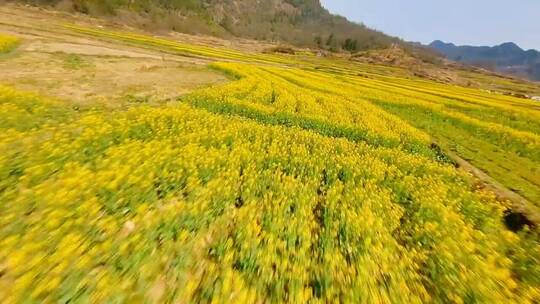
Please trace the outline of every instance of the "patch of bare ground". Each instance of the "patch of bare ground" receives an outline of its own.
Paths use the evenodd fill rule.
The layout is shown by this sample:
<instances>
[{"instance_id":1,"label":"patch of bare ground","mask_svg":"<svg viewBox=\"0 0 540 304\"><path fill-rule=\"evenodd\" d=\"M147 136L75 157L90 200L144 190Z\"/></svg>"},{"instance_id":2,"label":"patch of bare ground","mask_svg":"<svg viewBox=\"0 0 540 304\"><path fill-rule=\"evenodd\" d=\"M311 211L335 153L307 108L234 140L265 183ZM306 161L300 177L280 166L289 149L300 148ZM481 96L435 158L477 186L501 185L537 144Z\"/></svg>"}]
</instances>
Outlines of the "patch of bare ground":
<instances>
[{"instance_id":1,"label":"patch of bare ground","mask_svg":"<svg viewBox=\"0 0 540 304\"><path fill-rule=\"evenodd\" d=\"M447 68L442 64L437 65L423 61L418 58L412 56L399 47L395 46L391 48L382 50L372 50L358 53L351 55L350 60L370 64L378 64L405 68L413 76L422 78L438 82L454 84L462 86L477 86L478 84L473 83L471 80L461 77L454 70Z\"/></svg>"},{"instance_id":2,"label":"patch of bare ground","mask_svg":"<svg viewBox=\"0 0 540 304\"><path fill-rule=\"evenodd\" d=\"M165 61L150 58L103 56L94 56L60 53L23 52L8 60L0 61L0 83L16 87L23 90L32 91L77 103L87 103L99 102L111 105L126 102L136 103L149 102L154 102L171 99L200 87L226 81L225 77L210 70L205 67L182 63Z\"/></svg>"},{"instance_id":3,"label":"patch of bare ground","mask_svg":"<svg viewBox=\"0 0 540 304\"><path fill-rule=\"evenodd\" d=\"M33 91L79 104L102 103L109 105L122 105L126 103L144 103L170 100L201 87L224 82L227 80L225 76L207 68L208 61L162 53L158 51L138 48L119 43L109 42L73 35L54 25L66 20L65 14L51 12L33 8L23 8L9 5L0 9L0 31L20 37L23 41L17 51L4 58L0 58L0 84L12 86L22 90ZM87 22L94 19L86 18Z\"/></svg>"}]
</instances>

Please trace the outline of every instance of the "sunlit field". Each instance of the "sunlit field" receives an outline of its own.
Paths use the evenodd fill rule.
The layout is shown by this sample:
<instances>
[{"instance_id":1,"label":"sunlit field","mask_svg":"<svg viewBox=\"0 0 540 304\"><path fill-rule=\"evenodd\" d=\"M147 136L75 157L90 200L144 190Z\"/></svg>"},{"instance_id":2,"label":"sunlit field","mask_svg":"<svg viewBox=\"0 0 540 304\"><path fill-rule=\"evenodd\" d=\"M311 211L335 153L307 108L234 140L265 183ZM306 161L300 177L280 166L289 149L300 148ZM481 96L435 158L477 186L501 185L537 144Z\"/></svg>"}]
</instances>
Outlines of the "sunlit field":
<instances>
[{"instance_id":1,"label":"sunlit field","mask_svg":"<svg viewBox=\"0 0 540 304\"><path fill-rule=\"evenodd\" d=\"M248 54L237 50L193 45L139 35L66 25L67 29L83 35L212 60L209 68L229 76L228 83L202 88L164 104L133 104L127 107L76 106L72 103L0 85L0 299L6 303L72 302L77 303L323 303L537 303L540 298L540 245L535 225L511 232L503 221L512 204L483 188L474 176L457 167L446 151L454 152L536 206L540 206L540 105L529 100L407 77L389 67L365 65L307 55Z\"/></svg>"}]
</instances>

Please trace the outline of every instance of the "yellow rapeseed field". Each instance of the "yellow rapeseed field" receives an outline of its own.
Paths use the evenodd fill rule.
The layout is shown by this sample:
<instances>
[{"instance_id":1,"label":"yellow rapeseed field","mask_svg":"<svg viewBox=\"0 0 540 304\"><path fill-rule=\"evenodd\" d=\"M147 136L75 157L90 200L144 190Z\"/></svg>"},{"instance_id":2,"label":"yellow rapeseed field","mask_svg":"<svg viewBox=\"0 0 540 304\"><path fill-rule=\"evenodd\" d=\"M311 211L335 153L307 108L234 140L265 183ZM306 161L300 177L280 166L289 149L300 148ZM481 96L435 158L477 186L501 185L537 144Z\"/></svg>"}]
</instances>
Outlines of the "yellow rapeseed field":
<instances>
[{"instance_id":1,"label":"yellow rapeseed field","mask_svg":"<svg viewBox=\"0 0 540 304\"><path fill-rule=\"evenodd\" d=\"M19 44L19 42L20 42L18 38L0 33L0 54L7 53L11 51L16 48Z\"/></svg>"},{"instance_id":2,"label":"yellow rapeseed field","mask_svg":"<svg viewBox=\"0 0 540 304\"><path fill-rule=\"evenodd\" d=\"M540 247L537 234L527 228L517 234L507 229L502 220L507 204L496 199L494 194L475 186L475 178L456 168L443 152L432 148L432 136L442 133L441 129L415 122L410 107L422 119L433 112L431 123L441 122L458 128L466 136L485 137L485 143L498 143L501 153L513 153L537 167L539 162L538 113L506 96L489 97L468 89L381 75L371 78L294 66L278 66L271 55L239 62L214 63L212 67L234 77L228 84L198 90L166 106L135 105L126 109L84 108L0 86L0 297L3 303L282 303L326 302L363 303L537 303L540 298Z\"/></svg>"}]
</instances>

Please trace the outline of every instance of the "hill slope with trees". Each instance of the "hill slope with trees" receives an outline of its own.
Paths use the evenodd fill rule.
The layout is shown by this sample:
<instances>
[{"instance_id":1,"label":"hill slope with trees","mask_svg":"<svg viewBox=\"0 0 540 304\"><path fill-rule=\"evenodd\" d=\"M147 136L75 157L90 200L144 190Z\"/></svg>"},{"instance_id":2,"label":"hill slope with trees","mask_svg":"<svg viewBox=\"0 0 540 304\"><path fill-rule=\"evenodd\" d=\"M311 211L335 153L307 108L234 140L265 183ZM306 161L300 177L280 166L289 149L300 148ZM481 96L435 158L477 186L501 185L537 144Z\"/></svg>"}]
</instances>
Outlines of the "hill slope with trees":
<instances>
[{"instance_id":1,"label":"hill slope with trees","mask_svg":"<svg viewBox=\"0 0 540 304\"><path fill-rule=\"evenodd\" d=\"M495 71L523 77L538 81L540 80L540 52L533 50L524 50L514 43L510 42L491 47L485 46L457 46L452 43L445 43L441 41L434 41L429 46L441 53L452 60L478 66L481 66Z\"/></svg>"},{"instance_id":2,"label":"hill slope with trees","mask_svg":"<svg viewBox=\"0 0 540 304\"><path fill-rule=\"evenodd\" d=\"M406 44L400 40L369 28L364 25L351 22L344 17L333 15L321 5L319 0L267 0L261 1L249 0L109 0L21 0L15 2L50 6L63 10L74 11L97 16L112 16L119 21L145 28L156 29L167 29L194 34L207 34L224 37L231 36L288 43L302 47L316 47L333 51L356 51L390 47L393 43Z\"/></svg>"}]
</instances>

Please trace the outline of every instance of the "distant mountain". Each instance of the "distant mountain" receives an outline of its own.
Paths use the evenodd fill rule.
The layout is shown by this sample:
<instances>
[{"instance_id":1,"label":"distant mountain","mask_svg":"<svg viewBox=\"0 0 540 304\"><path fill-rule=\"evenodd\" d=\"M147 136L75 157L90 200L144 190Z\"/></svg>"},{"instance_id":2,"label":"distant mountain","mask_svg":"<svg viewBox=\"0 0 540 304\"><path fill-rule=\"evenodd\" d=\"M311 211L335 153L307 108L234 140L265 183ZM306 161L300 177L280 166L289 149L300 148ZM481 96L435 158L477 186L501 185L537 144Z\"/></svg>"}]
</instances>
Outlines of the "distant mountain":
<instances>
[{"instance_id":1,"label":"distant mountain","mask_svg":"<svg viewBox=\"0 0 540 304\"><path fill-rule=\"evenodd\" d=\"M533 50L524 50L514 43L510 42L505 43L493 47L483 46L457 46L452 43L447 43L437 40L432 42L429 46L442 54L452 60L468 64L479 66L499 72L506 73L522 77L526 77L532 80L540 81L540 52Z\"/></svg>"}]
</instances>

